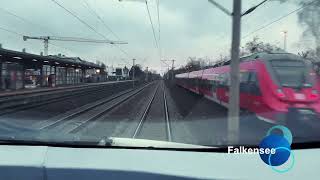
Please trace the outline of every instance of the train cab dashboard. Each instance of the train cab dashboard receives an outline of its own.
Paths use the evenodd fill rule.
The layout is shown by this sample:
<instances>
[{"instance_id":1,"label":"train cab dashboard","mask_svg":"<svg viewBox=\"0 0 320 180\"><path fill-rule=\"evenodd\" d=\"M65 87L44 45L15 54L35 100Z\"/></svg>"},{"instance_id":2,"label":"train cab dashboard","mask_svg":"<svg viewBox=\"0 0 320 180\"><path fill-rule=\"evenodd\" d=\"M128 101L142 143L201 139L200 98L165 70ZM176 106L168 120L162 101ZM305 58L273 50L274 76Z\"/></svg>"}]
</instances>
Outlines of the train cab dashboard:
<instances>
[{"instance_id":1,"label":"train cab dashboard","mask_svg":"<svg viewBox=\"0 0 320 180\"><path fill-rule=\"evenodd\" d=\"M231 154L215 152L177 151L149 149L131 149L95 148L80 148L41 146L11 145L0 145L0 179L9 180L9 179L20 180L53 180L60 179L73 180L132 179L204 179L302 179L307 177L309 179L319 179L318 168L320 165L320 150L316 149L294 150L295 158L295 166L291 171L284 173L279 173L274 171L269 167L263 163L258 155L235 154Z\"/></svg>"}]
</instances>

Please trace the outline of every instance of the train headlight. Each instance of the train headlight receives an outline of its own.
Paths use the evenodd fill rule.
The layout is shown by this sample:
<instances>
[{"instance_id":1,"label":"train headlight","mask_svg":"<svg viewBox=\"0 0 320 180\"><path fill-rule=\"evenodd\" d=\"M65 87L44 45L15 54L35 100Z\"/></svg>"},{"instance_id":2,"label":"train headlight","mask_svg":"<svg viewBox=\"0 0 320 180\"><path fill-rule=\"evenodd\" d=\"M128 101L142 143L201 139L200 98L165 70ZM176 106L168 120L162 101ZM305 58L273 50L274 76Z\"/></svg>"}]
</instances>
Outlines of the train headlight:
<instances>
[{"instance_id":1,"label":"train headlight","mask_svg":"<svg viewBox=\"0 0 320 180\"><path fill-rule=\"evenodd\" d=\"M318 91L316 90L312 90L310 97L310 98L314 99L318 98L319 94L318 96Z\"/></svg>"},{"instance_id":2,"label":"train headlight","mask_svg":"<svg viewBox=\"0 0 320 180\"><path fill-rule=\"evenodd\" d=\"M280 89L277 89L277 93L276 91L278 97L280 98L284 98L285 96L284 92Z\"/></svg>"}]
</instances>

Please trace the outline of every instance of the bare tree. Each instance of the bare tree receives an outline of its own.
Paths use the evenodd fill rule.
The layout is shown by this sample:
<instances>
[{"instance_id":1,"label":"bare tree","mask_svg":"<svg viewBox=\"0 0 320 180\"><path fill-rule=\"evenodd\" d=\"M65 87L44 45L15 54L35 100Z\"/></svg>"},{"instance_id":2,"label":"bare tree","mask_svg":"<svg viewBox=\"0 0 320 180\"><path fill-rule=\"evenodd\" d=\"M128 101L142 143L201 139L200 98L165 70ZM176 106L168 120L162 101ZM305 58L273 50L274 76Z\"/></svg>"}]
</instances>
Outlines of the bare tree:
<instances>
[{"instance_id":1,"label":"bare tree","mask_svg":"<svg viewBox=\"0 0 320 180\"><path fill-rule=\"evenodd\" d=\"M276 46L269 43L265 43L261 41L260 41L258 37L254 37L252 41L247 42L245 46L245 50L243 54L248 54L260 52L265 52L280 51L281 49L281 48Z\"/></svg>"},{"instance_id":2,"label":"bare tree","mask_svg":"<svg viewBox=\"0 0 320 180\"><path fill-rule=\"evenodd\" d=\"M314 49L317 57L320 57L320 17L320 0L311 1L301 0L273 0L283 3L289 2L294 3L304 8L299 11L298 12L298 20L301 25L306 28L305 29L303 35L303 37L310 37L310 36L314 38L315 45Z\"/></svg>"},{"instance_id":3,"label":"bare tree","mask_svg":"<svg viewBox=\"0 0 320 180\"><path fill-rule=\"evenodd\" d=\"M320 17L320 0L319 0L315 2L311 5L307 6L307 2L305 2L301 0L301 1L299 4L306 6L303 10L298 13L299 22L306 27L305 31L304 32L304 36L312 35L314 37L315 45L316 43L315 52L317 57L320 57Z\"/></svg>"}]
</instances>

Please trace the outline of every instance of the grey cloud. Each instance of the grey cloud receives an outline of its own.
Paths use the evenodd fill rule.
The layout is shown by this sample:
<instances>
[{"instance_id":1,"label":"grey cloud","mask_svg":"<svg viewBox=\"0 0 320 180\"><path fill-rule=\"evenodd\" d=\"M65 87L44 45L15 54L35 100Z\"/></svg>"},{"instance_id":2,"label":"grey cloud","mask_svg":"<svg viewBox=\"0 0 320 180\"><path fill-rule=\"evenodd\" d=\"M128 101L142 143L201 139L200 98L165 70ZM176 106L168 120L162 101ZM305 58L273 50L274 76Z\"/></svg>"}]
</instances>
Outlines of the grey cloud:
<instances>
[{"instance_id":1,"label":"grey cloud","mask_svg":"<svg viewBox=\"0 0 320 180\"><path fill-rule=\"evenodd\" d=\"M201 54L208 54L208 56L214 56L216 51L219 51L219 44L230 39L231 19L210 4L205 0L160 0L161 38L161 45L163 49L163 58L177 58L182 64L186 57ZM33 22L35 25L31 25L0 11L1 22L0 27L5 27L21 33L36 36L49 35L79 37L97 39L102 38L85 26L49 0L0 0L2 7ZM132 56L141 59L148 57L146 65L150 66L161 67L157 51L154 46L153 37L146 10L145 4L141 3L127 2L120 2L117 0L86 0L104 20L109 27L123 40L129 42L129 45L120 46ZM58 42L53 43L71 50L68 54L91 59L104 58L111 62L113 58L119 61L123 58L130 62L130 58L123 54L116 48L106 45L85 44ZM56 0L76 14L82 19L87 22L97 30L105 35L110 39L116 39L84 5L83 0L78 1L70 0ZM245 32L256 27L269 20L282 14L277 8L275 4L271 2L268 6L260 8L252 17L248 17L243 24L247 27L243 27ZM23 42L20 38L5 32L1 31L0 36L0 42L6 47L20 50L26 46L29 52L39 53L43 47L42 42L34 41ZM154 0L150 0L149 3L154 25L157 31L157 16ZM244 9L256 4L260 0L246 0L243 5ZM232 6L232 0L221 0L220 2L230 10ZM50 46L51 53L57 53L63 51L53 46ZM266 10L272 11L272 14Z\"/></svg>"}]
</instances>

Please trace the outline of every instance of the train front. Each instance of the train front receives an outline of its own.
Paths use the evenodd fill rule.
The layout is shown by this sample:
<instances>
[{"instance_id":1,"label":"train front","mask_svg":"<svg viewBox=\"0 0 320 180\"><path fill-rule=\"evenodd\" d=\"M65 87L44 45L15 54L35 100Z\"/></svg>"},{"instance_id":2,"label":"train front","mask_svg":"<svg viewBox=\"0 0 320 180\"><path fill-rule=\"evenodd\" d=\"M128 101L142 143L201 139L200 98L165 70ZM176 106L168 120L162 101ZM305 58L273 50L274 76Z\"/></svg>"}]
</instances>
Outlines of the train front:
<instances>
[{"instance_id":1,"label":"train front","mask_svg":"<svg viewBox=\"0 0 320 180\"><path fill-rule=\"evenodd\" d=\"M268 93L267 100L278 113L278 115L284 120L287 125L293 125L297 127L307 126L320 128L320 100L319 96L320 88L320 81L319 75L315 72L312 64L307 60L294 56L285 55L270 59L266 62L268 69L270 77L271 75L272 82L268 85L272 90Z\"/></svg>"}]
</instances>

